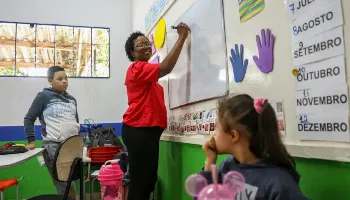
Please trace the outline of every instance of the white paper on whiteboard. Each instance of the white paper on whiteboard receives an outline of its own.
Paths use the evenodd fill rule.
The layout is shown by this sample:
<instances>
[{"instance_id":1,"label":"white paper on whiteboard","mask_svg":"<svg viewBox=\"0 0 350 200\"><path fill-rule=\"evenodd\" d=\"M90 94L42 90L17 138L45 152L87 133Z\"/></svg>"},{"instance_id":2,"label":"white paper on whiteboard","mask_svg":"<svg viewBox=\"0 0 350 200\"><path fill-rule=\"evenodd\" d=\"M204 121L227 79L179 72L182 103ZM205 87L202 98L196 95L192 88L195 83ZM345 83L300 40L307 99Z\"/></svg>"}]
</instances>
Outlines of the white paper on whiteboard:
<instances>
[{"instance_id":1,"label":"white paper on whiteboard","mask_svg":"<svg viewBox=\"0 0 350 200\"><path fill-rule=\"evenodd\" d=\"M349 142L349 131L348 112L329 114L325 113L313 115L297 115L297 126L299 134L300 140L307 140L326 141Z\"/></svg>"},{"instance_id":2,"label":"white paper on whiteboard","mask_svg":"<svg viewBox=\"0 0 350 200\"><path fill-rule=\"evenodd\" d=\"M227 49L225 39L223 8L223 1L203 0L198 0L172 25L177 26L181 21L184 22L190 27L191 31L187 39L187 47L182 48L182 51L186 50L186 56L188 60L187 71L187 75L180 74L176 71L173 71L169 77L169 90L170 108L173 109L188 104L205 100L217 98L228 94L229 89Z\"/></svg>"},{"instance_id":3,"label":"white paper on whiteboard","mask_svg":"<svg viewBox=\"0 0 350 200\"><path fill-rule=\"evenodd\" d=\"M344 113L344 112L348 113L349 109L348 94L348 90L347 85L335 85L329 86L325 85L321 85L316 88L305 89L296 91L296 100L297 114L318 114L322 115L325 113L333 113L335 114L340 113Z\"/></svg>"},{"instance_id":4,"label":"white paper on whiteboard","mask_svg":"<svg viewBox=\"0 0 350 200\"><path fill-rule=\"evenodd\" d=\"M344 55L339 56L325 60L301 66L297 68L300 73L295 79L296 90L311 88L318 87L326 85L341 85L346 84L346 77L345 66Z\"/></svg>"},{"instance_id":5,"label":"white paper on whiteboard","mask_svg":"<svg viewBox=\"0 0 350 200\"><path fill-rule=\"evenodd\" d=\"M301 41L297 43L293 44L293 66L299 66L308 63L310 63L344 54L344 46L343 27L341 26L334 29L317 35L310 38L305 38Z\"/></svg>"},{"instance_id":6,"label":"white paper on whiteboard","mask_svg":"<svg viewBox=\"0 0 350 200\"><path fill-rule=\"evenodd\" d=\"M173 104L174 105L182 105L187 103L186 101L187 97L185 96L189 93L187 91L190 89L188 83L187 85L188 75L188 68L189 66L187 52L187 42L185 42L179 57L174 68L172 72L168 75L170 84L169 85L169 104L171 108ZM168 53L169 53L175 44L178 38L178 34L176 33L168 33L167 35L167 39ZM172 95L177 95L175 96Z\"/></svg>"},{"instance_id":7,"label":"white paper on whiteboard","mask_svg":"<svg viewBox=\"0 0 350 200\"><path fill-rule=\"evenodd\" d=\"M319 33L330 30L343 24L343 20L342 9L340 0L334 0L321 8L317 8L315 11L310 9L310 13L296 19L291 27L292 35L292 42L294 43L299 41L304 38L308 38Z\"/></svg>"}]
</instances>

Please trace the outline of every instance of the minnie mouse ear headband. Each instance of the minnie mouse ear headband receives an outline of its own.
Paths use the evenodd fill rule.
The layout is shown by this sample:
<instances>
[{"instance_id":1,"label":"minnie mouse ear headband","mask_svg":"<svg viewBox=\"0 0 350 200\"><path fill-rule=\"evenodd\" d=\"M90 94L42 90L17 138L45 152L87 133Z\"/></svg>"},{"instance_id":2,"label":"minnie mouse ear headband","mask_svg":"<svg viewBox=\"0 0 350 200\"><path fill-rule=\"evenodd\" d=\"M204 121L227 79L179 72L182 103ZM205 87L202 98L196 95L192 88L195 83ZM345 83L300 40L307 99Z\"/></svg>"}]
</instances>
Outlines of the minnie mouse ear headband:
<instances>
[{"instance_id":1,"label":"minnie mouse ear headband","mask_svg":"<svg viewBox=\"0 0 350 200\"><path fill-rule=\"evenodd\" d=\"M263 110L264 103L268 100L264 98L258 98L254 100L254 107L257 113L260 114L261 114L261 113Z\"/></svg>"},{"instance_id":2,"label":"minnie mouse ear headband","mask_svg":"<svg viewBox=\"0 0 350 200\"><path fill-rule=\"evenodd\" d=\"M216 165L211 165L212 170L211 172L212 174L213 184L208 185L207 179L203 176L199 174L194 174L188 177L185 184L185 188L187 193L193 197L195 197L199 200L216 199L234 199L234 197L244 189L245 185L245 178L240 172L236 171L230 171L225 174L223 178L222 184L219 184L217 178L217 172Z\"/></svg>"}]
</instances>

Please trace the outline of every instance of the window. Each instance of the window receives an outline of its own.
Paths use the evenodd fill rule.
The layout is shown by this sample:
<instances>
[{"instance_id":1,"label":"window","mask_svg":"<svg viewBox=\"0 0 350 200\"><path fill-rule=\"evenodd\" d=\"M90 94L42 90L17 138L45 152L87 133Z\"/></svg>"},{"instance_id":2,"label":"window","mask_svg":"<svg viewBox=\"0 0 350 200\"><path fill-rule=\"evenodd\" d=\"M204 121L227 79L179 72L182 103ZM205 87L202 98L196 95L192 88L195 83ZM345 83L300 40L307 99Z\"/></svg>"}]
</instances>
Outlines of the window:
<instances>
[{"instance_id":1,"label":"window","mask_svg":"<svg viewBox=\"0 0 350 200\"><path fill-rule=\"evenodd\" d=\"M70 77L110 77L110 28L83 27L60 25L51 25L31 23L22 23L0 22L0 76L21 76L46 77L48 68L54 65L62 66Z\"/></svg>"}]
</instances>

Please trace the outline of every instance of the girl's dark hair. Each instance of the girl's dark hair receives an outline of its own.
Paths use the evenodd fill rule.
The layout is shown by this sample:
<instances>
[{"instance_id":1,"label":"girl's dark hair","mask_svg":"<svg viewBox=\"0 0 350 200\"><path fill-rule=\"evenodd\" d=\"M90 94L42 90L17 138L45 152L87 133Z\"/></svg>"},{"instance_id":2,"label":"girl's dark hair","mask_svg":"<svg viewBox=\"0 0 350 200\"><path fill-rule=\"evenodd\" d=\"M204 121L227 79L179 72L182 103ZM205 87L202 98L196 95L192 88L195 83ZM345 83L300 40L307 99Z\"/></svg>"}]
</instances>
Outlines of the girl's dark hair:
<instances>
[{"instance_id":1,"label":"girl's dark hair","mask_svg":"<svg viewBox=\"0 0 350 200\"><path fill-rule=\"evenodd\" d=\"M233 124L239 124L244 126L250 134L250 150L259 158L267 161L277 166L282 167L290 171L296 181L299 182L300 177L296 170L296 165L294 159L287 151L281 139L275 113L269 102L265 101L262 112L259 115L254 108L254 99L248 95L244 94L240 94L238 95L230 96L222 98L219 102L218 109L218 116L223 128L225 132L231 132Z\"/></svg>"},{"instance_id":2,"label":"girl's dark hair","mask_svg":"<svg viewBox=\"0 0 350 200\"><path fill-rule=\"evenodd\" d=\"M140 36L145 36L144 34L138 31L134 32L127 38L125 45L125 51L128 58L131 62L135 61L135 59L132 53L134 50L134 40Z\"/></svg>"}]
</instances>

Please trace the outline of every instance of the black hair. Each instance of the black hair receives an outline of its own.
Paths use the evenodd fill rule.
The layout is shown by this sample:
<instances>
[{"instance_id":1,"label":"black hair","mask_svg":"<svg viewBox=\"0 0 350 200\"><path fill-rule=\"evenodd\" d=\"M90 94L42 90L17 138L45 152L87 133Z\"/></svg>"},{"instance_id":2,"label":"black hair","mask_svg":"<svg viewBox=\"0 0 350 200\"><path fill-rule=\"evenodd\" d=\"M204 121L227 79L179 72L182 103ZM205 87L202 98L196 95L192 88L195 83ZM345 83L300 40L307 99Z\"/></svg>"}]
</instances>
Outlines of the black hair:
<instances>
[{"instance_id":1,"label":"black hair","mask_svg":"<svg viewBox=\"0 0 350 200\"><path fill-rule=\"evenodd\" d=\"M47 72L47 77L51 79L53 79L56 72L63 71L65 71L64 68L63 68L59 66L53 66L49 68Z\"/></svg>"},{"instance_id":2,"label":"black hair","mask_svg":"<svg viewBox=\"0 0 350 200\"><path fill-rule=\"evenodd\" d=\"M259 158L268 161L276 166L284 168L291 173L295 181L299 183L300 177L296 170L296 164L292 156L288 152L281 139L276 116L272 106L265 100L262 111L259 115L254 107L254 99L246 94L240 94L222 98L219 102L218 109L218 114L219 120L222 125L225 132L230 132L234 124L238 124L243 126L249 131L250 145L250 150Z\"/></svg>"},{"instance_id":3,"label":"black hair","mask_svg":"<svg viewBox=\"0 0 350 200\"><path fill-rule=\"evenodd\" d=\"M132 53L134 50L134 40L140 36L144 36L146 35L139 31L135 31L137 32L133 32L127 39L125 45L125 51L128 58L131 62L135 61L135 59Z\"/></svg>"}]
</instances>

